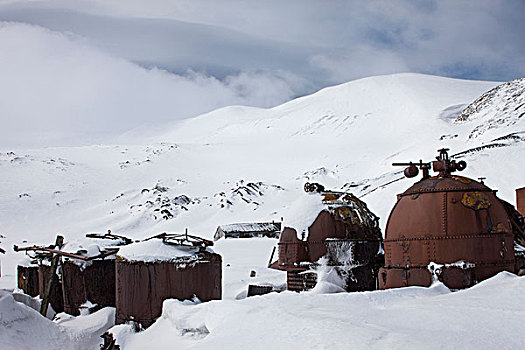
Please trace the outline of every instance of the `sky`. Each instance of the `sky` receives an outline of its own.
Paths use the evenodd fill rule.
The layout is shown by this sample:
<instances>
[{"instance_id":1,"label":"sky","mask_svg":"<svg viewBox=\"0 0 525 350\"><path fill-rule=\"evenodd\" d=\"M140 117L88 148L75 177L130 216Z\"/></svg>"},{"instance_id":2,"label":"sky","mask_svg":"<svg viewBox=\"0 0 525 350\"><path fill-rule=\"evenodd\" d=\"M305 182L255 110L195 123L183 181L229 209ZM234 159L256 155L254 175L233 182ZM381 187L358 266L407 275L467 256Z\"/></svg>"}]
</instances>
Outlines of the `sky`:
<instances>
[{"instance_id":1,"label":"sky","mask_svg":"<svg viewBox=\"0 0 525 350\"><path fill-rule=\"evenodd\" d=\"M339 1L303 0L297 1L203 0L150 0L36 1L0 0L0 119L4 126L0 132L0 147L71 145L109 142L127 130L176 121L232 104L270 107L329 86L373 75L413 72L477 80L506 81L523 76L525 69L525 0L431 1L398 0L388 1Z\"/></svg>"}]
</instances>

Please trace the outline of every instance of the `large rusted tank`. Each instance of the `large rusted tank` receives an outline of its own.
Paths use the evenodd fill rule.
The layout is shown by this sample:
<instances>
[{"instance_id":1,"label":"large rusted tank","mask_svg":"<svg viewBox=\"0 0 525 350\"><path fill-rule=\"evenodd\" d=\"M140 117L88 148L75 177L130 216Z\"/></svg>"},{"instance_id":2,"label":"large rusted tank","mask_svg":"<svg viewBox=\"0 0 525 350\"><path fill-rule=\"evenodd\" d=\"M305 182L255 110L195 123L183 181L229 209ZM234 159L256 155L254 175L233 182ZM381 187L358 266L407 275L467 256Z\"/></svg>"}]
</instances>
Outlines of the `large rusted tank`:
<instances>
[{"instance_id":1,"label":"large rusted tank","mask_svg":"<svg viewBox=\"0 0 525 350\"><path fill-rule=\"evenodd\" d=\"M393 165L409 165L404 174L410 177L418 175L417 165L423 170L423 178L398 196L398 200L391 212L387 223L384 243L385 251L385 266L380 272L379 284L381 289L408 286L430 286L433 277L440 279L447 287L454 289L465 288L503 271L514 272L514 238L511 223L504 205L496 196L495 192L482 183L465 177L451 175L458 170L462 170L467 166L464 161L457 162L448 158L447 149L441 149L438 157L432 163L433 170L438 172L438 176L429 176L430 163L413 163Z\"/></svg>"},{"instance_id":2,"label":"large rusted tank","mask_svg":"<svg viewBox=\"0 0 525 350\"><path fill-rule=\"evenodd\" d=\"M39 294L41 297L45 295L45 289L51 275L52 280L50 292L49 297L49 301L54 311L58 313L64 311L64 307L62 289L62 283L59 275L55 273L52 273L52 269L51 266L45 265L38 265L38 272Z\"/></svg>"},{"instance_id":3,"label":"large rusted tank","mask_svg":"<svg viewBox=\"0 0 525 350\"><path fill-rule=\"evenodd\" d=\"M330 191L325 191L321 184L308 184L304 185L306 191L320 196L319 200L324 204L324 209L320 211L314 221L308 228L307 237L298 238L298 234L295 228L285 227L281 235L278 245L278 260L271 264L271 268L287 271L287 289L294 291L301 291L313 288L317 281L317 267L319 259L324 257L328 266L334 267L344 281L344 289L348 291L357 291L372 290L377 288L377 278L378 270L384 264L382 249L382 235L378 224L379 218L368 209L365 203L349 193Z\"/></svg>"},{"instance_id":4,"label":"large rusted tank","mask_svg":"<svg viewBox=\"0 0 525 350\"><path fill-rule=\"evenodd\" d=\"M130 239L112 234L109 230L107 234L87 234L87 238L96 238L96 241L88 240L82 240L70 242L56 246L32 246L23 248L15 246L15 251L26 251L32 260L28 266L18 265L18 286L31 296L39 295L45 300L45 291L49 277L53 275L49 297L50 303L56 312L65 312L72 315L79 315L84 307L91 311L108 306L115 306L115 255L120 246L131 243ZM57 269L53 270L51 261L56 258Z\"/></svg>"},{"instance_id":5,"label":"large rusted tank","mask_svg":"<svg viewBox=\"0 0 525 350\"><path fill-rule=\"evenodd\" d=\"M86 267L72 261L65 261L62 265L62 279L64 310L66 313L77 316L81 313L81 307L93 307L97 309L108 306L115 307L115 259L99 259L91 261Z\"/></svg>"},{"instance_id":6,"label":"large rusted tank","mask_svg":"<svg viewBox=\"0 0 525 350\"><path fill-rule=\"evenodd\" d=\"M207 246L214 243L194 236L184 235L171 235L163 234L149 240L127 246L121 249L116 260L116 323L122 323L132 321L143 327L149 327L161 314L163 301L170 298L175 298L180 300L191 299L196 297L201 301L207 301L221 299L222 291L222 283L221 256L211 251Z\"/></svg>"},{"instance_id":7,"label":"large rusted tank","mask_svg":"<svg viewBox=\"0 0 525 350\"><path fill-rule=\"evenodd\" d=\"M17 285L19 289L23 290L24 293L33 297L39 295L39 284L38 269L38 265L34 264L27 265L29 266L19 265L17 267Z\"/></svg>"},{"instance_id":8,"label":"large rusted tank","mask_svg":"<svg viewBox=\"0 0 525 350\"><path fill-rule=\"evenodd\" d=\"M93 311L105 307L115 307L115 257L120 247L132 242L129 238L115 235L109 231L105 234L90 233L85 236L91 240L82 240L66 244L63 250L69 251L69 255L64 257L61 268L64 308L65 312L72 315L79 315L83 309Z\"/></svg>"},{"instance_id":9,"label":"large rusted tank","mask_svg":"<svg viewBox=\"0 0 525 350\"><path fill-rule=\"evenodd\" d=\"M519 213L523 216L525 216L525 187L518 189L516 189L516 193L517 209Z\"/></svg>"}]
</instances>

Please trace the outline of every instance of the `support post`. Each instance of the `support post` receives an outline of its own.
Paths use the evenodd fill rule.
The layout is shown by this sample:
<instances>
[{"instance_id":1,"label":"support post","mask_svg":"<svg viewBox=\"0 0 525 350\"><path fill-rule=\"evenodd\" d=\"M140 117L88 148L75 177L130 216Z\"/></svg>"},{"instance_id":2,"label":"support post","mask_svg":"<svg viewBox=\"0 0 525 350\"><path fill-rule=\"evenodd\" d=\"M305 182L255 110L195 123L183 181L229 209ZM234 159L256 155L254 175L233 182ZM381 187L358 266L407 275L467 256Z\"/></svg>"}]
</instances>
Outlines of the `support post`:
<instances>
[{"instance_id":1,"label":"support post","mask_svg":"<svg viewBox=\"0 0 525 350\"><path fill-rule=\"evenodd\" d=\"M40 310L41 315L46 316L48 308L51 290L60 258L60 254L55 254L52 259L51 263L51 267L48 274L44 292L44 295L40 297L42 297L42 302ZM56 239L55 248L59 249L62 247L64 238L62 236L58 235Z\"/></svg>"}]
</instances>

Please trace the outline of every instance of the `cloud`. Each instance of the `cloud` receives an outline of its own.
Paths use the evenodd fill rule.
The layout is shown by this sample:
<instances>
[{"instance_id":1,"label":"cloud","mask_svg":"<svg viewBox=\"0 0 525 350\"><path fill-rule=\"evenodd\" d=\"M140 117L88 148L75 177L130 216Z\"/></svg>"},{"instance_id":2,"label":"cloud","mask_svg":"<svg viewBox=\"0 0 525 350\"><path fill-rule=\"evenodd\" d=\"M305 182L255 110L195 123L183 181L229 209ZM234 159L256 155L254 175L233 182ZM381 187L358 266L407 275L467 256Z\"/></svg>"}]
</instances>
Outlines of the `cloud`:
<instances>
[{"instance_id":1,"label":"cloud","mask_svg":"<svg viewBox=\"0 0 525 350\"><path fill-rule=\"evenodd\" d=\"M125 2L117 0L74 1L53 0L26 3L20 2L0 8L0 19L7 18L38 24L59 31L72 31L89 39L117 55L145 65L152 64L178 73L187 69L202 71L222 79L225 75L248 71L287 71L306 80L296 95L308 93L325 86L360 77L398 71L402 66L408 71L480 79L510 80L523 74L525 67L525 45L523 41L525 2L518 0L481 0L477 1L437 0L425 1L401 0L351 1L292 0L288 1L273 0L261 1L229 0L179 0L175 2L168 0L129 0ZM92 15L81 20L71 12L51 12L62 8ZM201 25L193 27L180 27L178 20ZM339 78L332 73L341 70L346 73ZM343 62L355 62L353 70ZM387 62L392 61L390 72Z\"/></svg>"},{"instance_id":2,"label":"cloud","mask_svg":"<svg viewBox=\"0 0 525 350\"><path fill-rule=\"evenodd\" d=\"M191 71L184 75L177 75L158 69L147 69L95 49L75 36L53 32L39 27L12 23L0 23L0 109L2 126L0 136L2 146L31 146L73 144L84 144L98 141L111 143L111 138L117 134L144 124L163 123L200 114L226 105L237 104L275 105L291 98L292 92L285 78L266 74L240 74L236 76L228 76L222 81L214 77Z\"/></svg>"}]
</instances>

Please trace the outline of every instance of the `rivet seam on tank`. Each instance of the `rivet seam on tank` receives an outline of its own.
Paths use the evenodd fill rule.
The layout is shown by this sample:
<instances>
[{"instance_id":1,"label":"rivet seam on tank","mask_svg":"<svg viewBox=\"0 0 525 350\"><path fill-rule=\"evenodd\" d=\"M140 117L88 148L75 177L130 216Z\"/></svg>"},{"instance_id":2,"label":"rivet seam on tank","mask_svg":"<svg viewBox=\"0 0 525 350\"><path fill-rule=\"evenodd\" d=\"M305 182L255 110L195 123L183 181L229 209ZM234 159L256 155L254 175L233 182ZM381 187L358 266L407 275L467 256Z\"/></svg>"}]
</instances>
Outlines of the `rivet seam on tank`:
<instances>
[{"instance_id":1,"label":"rivet seam on tank","mask_svg":"<svg viewBox=\"0 0 525 350\"><path fill-rule=\"evenodd\" d=\"M443 194L442 217L442 233L445 235L447 235L448 229L447 210L447 192L444 192Z\"/></svg>"},{"instance_id":2,"label":"rivet seam on tank","mask_svg":"<svg viewBox=\"0 0 525 350\"><path fill-rule=\"evenodd\" d=\"M490 207L491 205L490 199L489 199L484 193L476 191L477 192L468 192L464 194L462 199L461 201L463 205L474 210L486 209Z\"/></svg>"}]
</instances>

